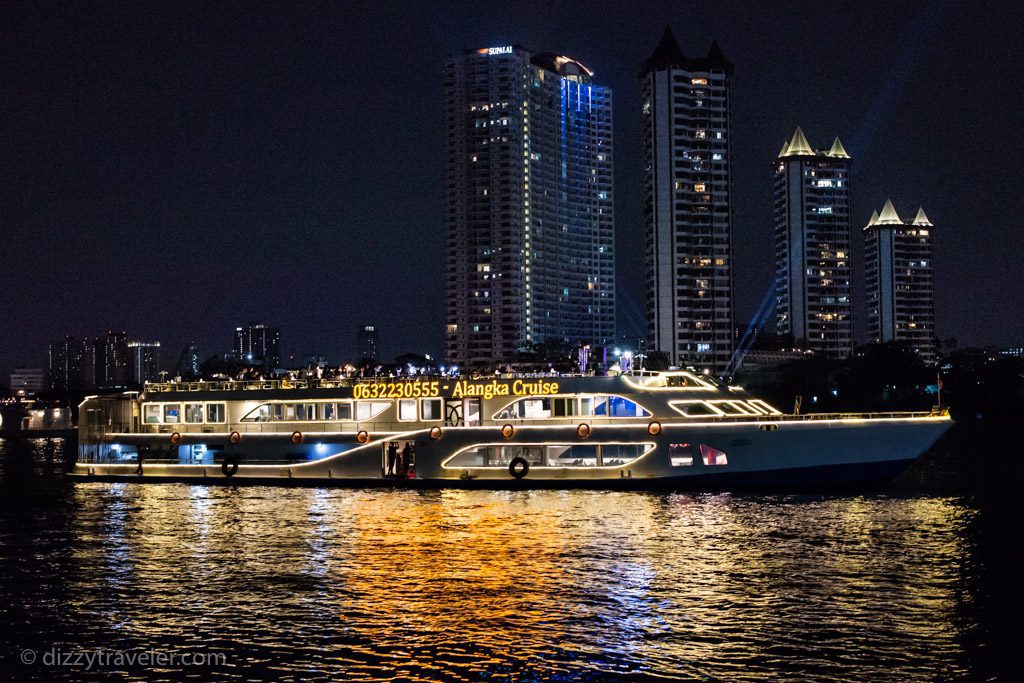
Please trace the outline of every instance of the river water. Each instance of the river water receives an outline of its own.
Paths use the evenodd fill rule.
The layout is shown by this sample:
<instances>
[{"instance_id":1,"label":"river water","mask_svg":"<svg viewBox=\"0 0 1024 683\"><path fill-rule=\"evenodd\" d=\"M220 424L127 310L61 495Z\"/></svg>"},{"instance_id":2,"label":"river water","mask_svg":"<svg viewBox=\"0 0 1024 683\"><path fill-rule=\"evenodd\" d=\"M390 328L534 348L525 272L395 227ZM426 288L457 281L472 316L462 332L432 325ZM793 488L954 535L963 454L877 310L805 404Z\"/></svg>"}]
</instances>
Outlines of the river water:
<instances>
[{"instance_id":1,"label":"river water","mask_svg":"<svg viewBox=\"0 0 1024 683\"><path fill-rule=\"evenodd\" d=\"M1019 506L1022 466L1009 428L959 425L904 477L886 486L817 493L664 493L580 491L413 491L74 483L61 477L72 447L58 440L0 441L0 671L13 678L41 680L99 678L252 680L289 678L362 681L721 680L1016 680L1020 673L1022 518Z\"/></svg>"}]
</instances>

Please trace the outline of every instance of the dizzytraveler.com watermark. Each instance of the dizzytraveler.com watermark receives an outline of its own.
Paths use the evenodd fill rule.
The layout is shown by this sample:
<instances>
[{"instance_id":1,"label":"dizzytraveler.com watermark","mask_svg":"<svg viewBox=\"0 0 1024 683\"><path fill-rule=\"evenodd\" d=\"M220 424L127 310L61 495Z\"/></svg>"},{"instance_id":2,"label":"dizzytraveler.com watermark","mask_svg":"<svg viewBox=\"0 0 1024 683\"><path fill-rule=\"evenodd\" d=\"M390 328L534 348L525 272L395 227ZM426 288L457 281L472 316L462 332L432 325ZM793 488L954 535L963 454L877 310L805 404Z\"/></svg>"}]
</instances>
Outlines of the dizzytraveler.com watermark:
<instances>
[{"instance_id":1,"label":"dizzytraveler.com watermark","mask_svg":"<svg viewBox=\"0 0 1024 683\"><path fill-rule=\"evenodd\" d=\"M20 661L27 666L63 667L84 669L88 671L118 668L177 667L191 667L222 666L227 664L227 654L220 652L193 652L148 650L127 650L123 651L102 649L86 650L53 646L46 650L24 649L20 651Z\"/></svg>"}]
</instances>

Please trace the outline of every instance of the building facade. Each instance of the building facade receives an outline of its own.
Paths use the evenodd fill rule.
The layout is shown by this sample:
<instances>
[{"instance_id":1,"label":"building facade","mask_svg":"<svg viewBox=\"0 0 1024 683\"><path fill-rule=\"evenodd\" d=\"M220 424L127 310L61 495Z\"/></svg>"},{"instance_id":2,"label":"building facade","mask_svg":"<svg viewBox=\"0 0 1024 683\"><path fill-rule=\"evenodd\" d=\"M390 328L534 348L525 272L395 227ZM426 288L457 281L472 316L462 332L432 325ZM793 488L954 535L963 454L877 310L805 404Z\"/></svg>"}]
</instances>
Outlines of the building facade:
<instances>
[{"instance_id":1,"label":"building facade","mask_svg":"<svg viewBox=\"0 0 1024 683\"><path fill-rule=\"evenodd\" d=\"M784 144L775 167L774 192L777 334L798 346L832 357L845 357L852 352L853 338L851 289L849 175L850 158L837 137L828 151L815 151L798 127L790 141Z\"/></svg>"},{"instance_id":2,"label":"building facade","mask_svg":"<svg viewBox=\"0 0 1024 683\"><path fill-rule=\"evenodd\" d=\"M129 379L129 354L127 336L125 332L110 332L97 338L95 342L95 354L96 386L100 388L114 388L127 386Z\"/></svg>"},{"instance_id":3,"label":"building facade","mask_svg":"<svg viewBox=\"0 0 1024 683\"><path fill-rule=\"evenodd\" d=\"M927 363L935 362L937 335L935 326L932 255L932 224L921 208L912 222L904 222L898 215L891 202L887 200L881 213L874 212L864 231L865 243L865 277L869 339L875 343L904 342Z\"/></svg>"},{"instance_id":4,"label":"building facade","mask_svg":"<svg viewBox=\"0 0 1024 683\"><path fill-rule=\"evenodd\" d=\"M199 349L195 342L190 342L182 349L177 363L171 376L173 376L189 379L199 378L201 374Z\"/></svg>"},{"instance_id":5,"label":"building facade","mask_svg":"<svg viewBox=\"0 0 1024 683\"><path fill-rule=\"evenodd\" d=\"M270 369L279 368L281 359L280 350L280 337L278 328L261 323L250 323L244 327L236 327L234 349L235 357L244 364L251 365L258 365Z\"/></svg>"},{"instance_id":6,"label":"building facade","mask_svg":"<svg viewBox=\"0 0 1024 683\"><path fill-rule=\"evenodd\" d=\"M132 385L142 386L146 381L159 381L160 361L160 342L136 342L128 342L129 360L129 380Z\"/></svg>"},{"instance_id":7,"label":"building facade","mask_svg":"<svg viewBox=\"0 0 1024 683\"><path fill-rule=\"evenodd\" d=\"M445 74L446 180L446 277L445 356L448 363L474 368L514 363L525 352L543 345L604 344L614 340L615 312L612 117L612 90L593 82L591 70L570 57L548 53L533 54L517 45L466 51L448 58Z\"/></svg>"},{"instance_id":8,"label":"building facade","mask_svg":"<svg viewBox=\"0 0 1024 683\"><path fill-rule=\"evenodd\" d=\"M645 155L644 198L648 336L652 349L667 353L671 363L717 373L727 367L734 347L730 126L729 92L734 66L726 60L715 42L705 57L687 58L669 29L642 68L643 143Z\"/></svg>"},{"instance_id":9,"label":"building facade","mask_svg":"<svg viewBox=\"0 0 1024 683\"><path fill-rule=\"evenodd\" d=\"M95 369L95 349L91 339L78 339L70 335L49 344L48 351L48 376L49 386L58 391L74 391L92 389L96 384Z\"/></svg>"},{"instance_id":10,"label":"building facade","mask_svg":"<svg viewBox=\"0 0 1024 683\"><path fill-rule=\"evenodd\" d=\"M40 368L17 368L10 374L10 390L13 396L34 396L43 391L46 387L46 374L44 370Z\"/></svg>"}]
</instances>

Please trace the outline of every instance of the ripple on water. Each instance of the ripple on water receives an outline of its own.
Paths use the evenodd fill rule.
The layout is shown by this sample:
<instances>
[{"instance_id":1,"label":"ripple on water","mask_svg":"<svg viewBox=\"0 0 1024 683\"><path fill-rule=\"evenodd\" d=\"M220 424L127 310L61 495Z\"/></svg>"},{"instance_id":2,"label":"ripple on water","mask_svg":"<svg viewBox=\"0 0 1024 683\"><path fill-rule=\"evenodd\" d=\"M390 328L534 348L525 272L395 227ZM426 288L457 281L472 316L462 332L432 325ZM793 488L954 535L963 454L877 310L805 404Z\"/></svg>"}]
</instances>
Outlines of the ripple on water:
<instances>
[{"instance_id":1,"label":"ripple on water","mask_svg":"<svg viewBox=\"0 0 1024 683\"><path fill-rule=\"evenodd\" d=\"M958 675L963 648L956 624L965 509L956 499L700 495L599 492L375 491L65 483L58 523L28 520L0 530L4 559L4 618L25 628L4 634L3 652L60 641L86 648L149 649L228 653L229 663L215 672L217 678L290 677L360 680L591 680L819 678L838 680L942 679ZM167 679L191 673L171 667Z\"/></svg>"}]
</instances>

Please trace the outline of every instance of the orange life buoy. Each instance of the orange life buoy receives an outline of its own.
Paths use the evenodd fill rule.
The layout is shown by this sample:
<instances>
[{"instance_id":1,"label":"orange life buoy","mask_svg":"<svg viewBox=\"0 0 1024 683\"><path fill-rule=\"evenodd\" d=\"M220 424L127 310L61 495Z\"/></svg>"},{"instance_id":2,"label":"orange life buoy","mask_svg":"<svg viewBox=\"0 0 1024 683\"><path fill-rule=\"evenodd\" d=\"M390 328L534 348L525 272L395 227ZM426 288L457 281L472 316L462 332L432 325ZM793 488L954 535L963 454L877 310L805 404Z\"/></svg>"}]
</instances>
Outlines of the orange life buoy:
<instances>
[{"instance_id":1,"label":"orange life buoy","mask_svg":"<svg viewBox=\"0 0 1024 683\"><path fill-rule=\"evenodd\" d=\"M515 428L510 424L505 424L501 429L501 433L504 438L509 439L513 437L515 433Z\"/></svg>"},{"instance_id":2,"label":"orange life buoy","mask_svg":"<svg viewBox=\"0 0 1024 683\"><path fill-rule=\"evenodd\" d=\"M439 426L435 426L431 428L429 433L431 438L436 441L440 440L444 435L444 430Z\"/></svg>"},{"instance_id":3,"label":"orange life buoy","mask_svg":"<svg viewBox=\"0 0 1024 683\"><path fill-rule=\"evenodd\" d=\"M647 431L650 436L656 436L660 434L662 430L662 426L660 422L653 421L648 424Z\"/></svg>"},{"instance_id":4,"label":"orange life buoy","mask_svg":"<svg viewBox=\"0 0 1024 683\"><path fill-rule=\"evenodd\" d=\"M237 444L241 441L242 437L240 433L236 431L232 431L229 435L229 443L233 445Z\"/></svg>"},{"instance_id":5,"label":"orange life buoy","mask_svg":"<svg viewBox=\"0 0 1024 683\"><path fill-rule=\"evenodd\" d=\"M360 430L357 434L356 438L359 444L366 444L369 440L369 436L368 432L364 430Z\"/></svg>"},{"instance_id":6,"label":"orange life buoy","mask_svg":"<svg viewBox=\"0 0 1024 683\"><path fill-rule=\"evenodd\" d=\"M304 439L303 435L300 431L296 431L291 434L291 443L297 445L302 443Z\"/></svg>"},{"instance_id":7,"label":"orange life buoy","mask_svg":"<svg viewBox=\"0 0 1024 683\"><path fill-rule=\"evenodd\" d=\"M174 446L178 446L181 442L182 438L180 433L175 432L170 435L170 443Z\"/></svg>"},{"instance_id":8,"label":"orange life buoy","mask_svg":"<svg viewBox=\"0 0 1024 683\"><path fill-rule=\"evenodd\" d=\"M582 439L586 438L591 434L591 428L587 423L583 423L577 426L576 432L578 437Z\"/></svg>"}]
</instances>

